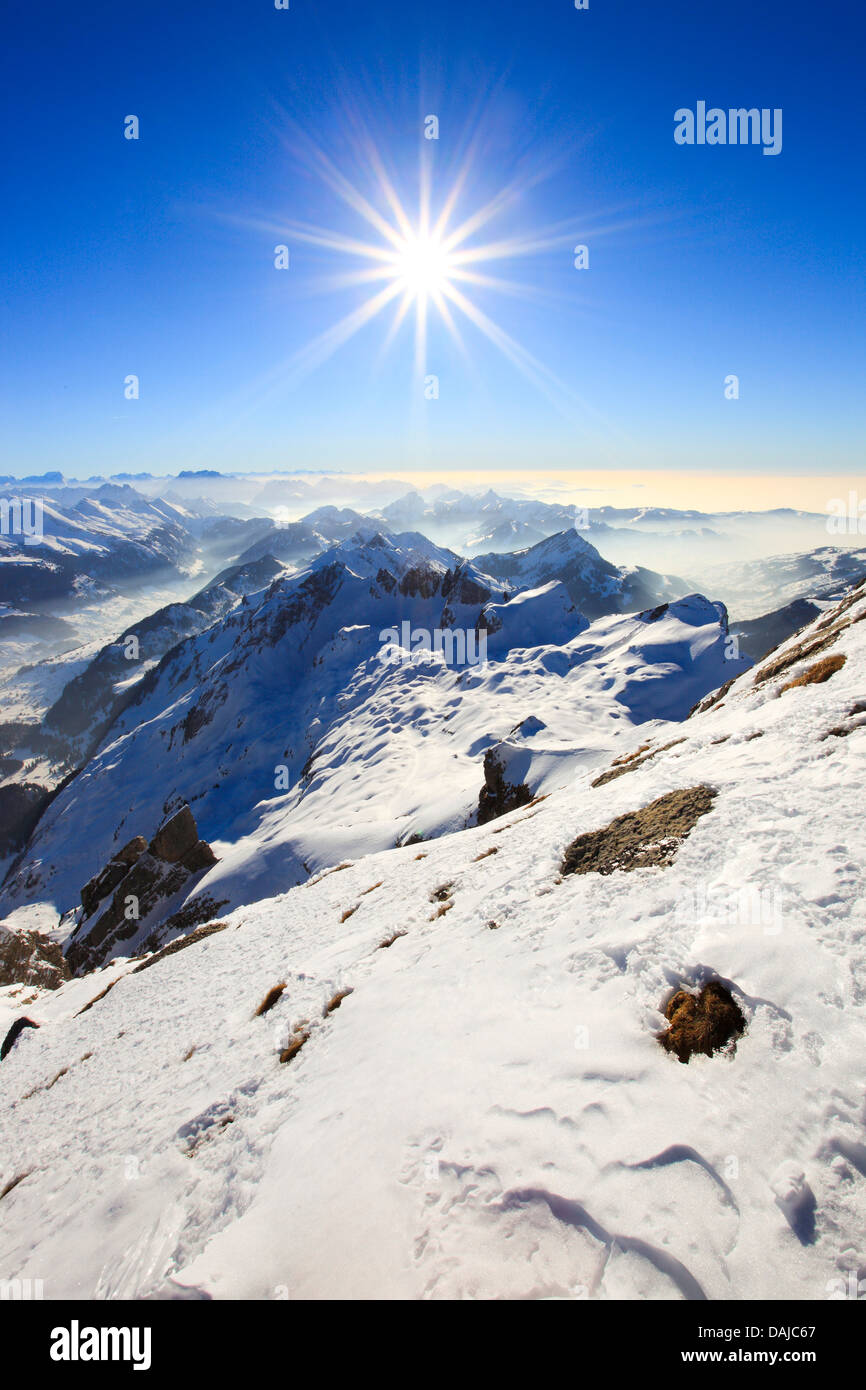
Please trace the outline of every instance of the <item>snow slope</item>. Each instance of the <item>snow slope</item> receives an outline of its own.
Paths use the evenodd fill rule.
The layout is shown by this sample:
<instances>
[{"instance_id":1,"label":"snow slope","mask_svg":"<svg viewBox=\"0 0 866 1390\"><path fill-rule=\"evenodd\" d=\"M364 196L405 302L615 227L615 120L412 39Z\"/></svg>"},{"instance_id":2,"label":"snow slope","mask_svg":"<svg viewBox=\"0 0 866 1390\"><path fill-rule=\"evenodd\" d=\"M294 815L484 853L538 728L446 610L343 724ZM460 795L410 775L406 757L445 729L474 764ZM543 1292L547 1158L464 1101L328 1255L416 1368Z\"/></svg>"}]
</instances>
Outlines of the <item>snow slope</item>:
<instances>
[{"instance_id":1,"label":"snow slope","mask_svg":"<svg viewBox=\"0 0 866 1390\"><path fill-rule=\"evenodd\" d=\"M596 769L580 768L543 800L490 824L373 855L223 918L226 928L134 974L121 962L47 995L2 991L7 1022L24 1007L43 1027L25 1031L1 1066L0 1185L26 1174L2 1199L0 1275L44 1279L46 1297L827 1299L863 1270L866 1209L866 943L862 782L866 659L866 600L861 594L828 652L847 660L825 683L782 689L811 663L802 657L780 675L750 670L712 704L650 744L655 755L599 786ZM674 789L709 783L717 799L666 868L560 877L562 853L573 837ZM716 977L728 982L748 1021L735 1053L680 1063L656 1045L661 1005L675 987ZM299 1028L309 1036L290 1062L278 1058ZM267 991L286 983L270 1012L254 1016Z\"/></svg>"}]
</instances>

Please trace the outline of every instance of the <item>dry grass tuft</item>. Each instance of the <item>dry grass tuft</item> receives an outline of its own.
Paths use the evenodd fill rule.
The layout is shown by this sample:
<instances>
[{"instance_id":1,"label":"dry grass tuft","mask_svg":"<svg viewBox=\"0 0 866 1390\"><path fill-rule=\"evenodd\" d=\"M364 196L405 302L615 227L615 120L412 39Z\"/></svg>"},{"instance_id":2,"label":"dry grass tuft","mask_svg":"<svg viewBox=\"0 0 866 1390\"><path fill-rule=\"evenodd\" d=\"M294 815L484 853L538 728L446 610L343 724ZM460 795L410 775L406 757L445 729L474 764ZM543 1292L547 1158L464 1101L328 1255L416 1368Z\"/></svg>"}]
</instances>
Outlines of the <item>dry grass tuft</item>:
<instances>
[{"instance_id":1,"label":"dry grass tuft","mask_svg":"<svg viewBox=\"0 0 866 1390\"><path fill-rule=\"evenodd\" d=\"M326 1017L340 1007L343 1000L353 993L353 989L350 987L336 993L325 1005L323 1011L323 1016Z\"/></svg>"},{"instance_id":2,"label":"dry grass tuft","mask_svg":"<svg viewBox=\"0 0 866 1390\"><path fill-rule=\"evenodd\" d=\"M385 949L389 948L399 939L407 935L406 930L398 930L391 936L379 943L377 949Z\"/></svg>"},{"instance_id":3,"label":"dry grass tuft","mask_svg":"<svg viewBox=\"0 0 866 1390\"><path fill-rule=\"evenodd\" d=\"M109 992L119 983L119 979L115 979L99 993L87 1003L76 1013L75 1017L81 1016L94 1006L98 1002L106 997Z\"/></svg>"},{"instance_id":4,"label":"dry grass tuft","mask_svg":"<svg viewBox=\"0 0 866 1390\"><path fill-rule=\"evenodd\" d=\"M280 1063L283 1064L290 1062L298 1053L308 1040L310 1036L310 1032L306 1029L302 1029L294 1035L286 1048L281 1051L279 1058Z\"/></svg>"},{"instance_id":5,"label":"dry grass tuft","mask_svg":"<svg viewBox=\"0 0 866 1390\"><path fill-rule=\"evenodd\" d=\"M562 875L592 873L609 874L615 871L625 872L650 867L665 867L671 864L681 843L690 833L699 819L712 809L716 791L705 784L667 793L641 809L617 817L606 827L579 835L566 849L561 868Z\"/></svg>"},{"instance_id":6,"label":"dry grass tuft","mask_svg":"<svg viewBox=\"0 0 866 1390\"><path fill-rule=\"evenodd\" d=\"M6 1196L19 1184L27 1177L29 1176L32 1170L25 1170L16 1175L6 1183L0 1191L0 1201Z\"/></svg>"},{"instance_id":7,"label":"dry grass tuft","mask_svg":"<svg viewBox=\"0 0 866 1390\"><path fill-rule=\"evenodd\" d=\"M745 1017L728 989L718 981L710 981L696 995L680 988L669 1000L663 1011L670 1027L657 1038L664 1050L675 1054L681 1063L687 1063L693 1054L710 1055L729 1047L733 1051L738 1037L744 1032L746 1024Z\"/></svg>"},{"instance_id":8,"label":"dry grass tuft","mask_svg":"<svg viewBox=\"0 0 866 1390\"><path fill-rule=\"evenodd\" d=\"M256 1010L253 1017L260 1017L268 1013L279 1001L286 987L286 982L283 981L271 988L267 993Z\"/></svg>"},{"instance_id":9,"label":"dry grass tuft","mask_svg":"<svg viewBox=\"0 0 866 1390\"><path fill-rule=\"evenodd\" d=\"M842 653L826 657L810 666L798 677L788 682L781 687L780 694L791 689L827 681L830 677L843 667L846 661L846 656Z\"/></svg>"}]
</instances>

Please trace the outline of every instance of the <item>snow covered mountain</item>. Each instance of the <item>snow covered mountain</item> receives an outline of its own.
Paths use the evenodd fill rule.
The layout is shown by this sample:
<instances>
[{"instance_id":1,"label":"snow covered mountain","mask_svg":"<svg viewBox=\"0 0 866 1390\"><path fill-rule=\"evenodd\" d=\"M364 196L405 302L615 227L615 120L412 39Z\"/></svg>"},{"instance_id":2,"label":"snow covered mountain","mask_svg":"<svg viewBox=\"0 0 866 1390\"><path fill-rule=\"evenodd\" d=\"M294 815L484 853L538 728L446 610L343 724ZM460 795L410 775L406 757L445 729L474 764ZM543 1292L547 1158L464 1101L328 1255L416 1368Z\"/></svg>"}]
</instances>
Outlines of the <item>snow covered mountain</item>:
<instances>
[{"instance_id":1,"label":"snow covered mountain","mask_svg":"<svg viewBox=\"0 0 866 1390\"><path fill-rule=\"evenodd\" d=\"M808 552L774 555L747 563L733 563L712 567L705 572L705 580L739 619L755 619L799 600L831 602L840 598L866 573L866 547L823 546Z\"/></svg>"},{"instance_id":2,"label":"snow covered mountain","mask_svg":"<svg viewBox=\"0 0 866 1390\"><path fill-rule=\"evenodd\" d=\"M47 807L26 850L3 886L2 911L41 901L63 917L76 907L80 888L131 836L151 837L167 814L187 803L219 860L201 887L220 903L252 900L294 885L340 856L378 850L410 838L438 836L472 821L485 778L484 753L497 746L503 767L517 758L521 780L536 793L569 762L596 763L607 755L621 730L649 720L682 718L698 699L748 664L727 649L725 609L695 595L641 614L587 622L558 580L518 592L417 535L346 542L318 557L311 566L233 604L226 616L173 647L123 692L101 745ZM125 660L113 647L72 683L49 712L44 729L71 739L92 738ZM464 656L435 650L434 633L463 634ZM409 651L399 636L405 630L428 635L425 649ZM484 638L486 661L468 654ZM610 581L617 606L621 598L616 571ZM82 821L89 826L86 846L77 830ZM571 536L567 552L585 544Z\"/></svg>"},{"instance_id":3,"label":"snow covered mountain","mask_svg":"<svg viewBox=\"0 0 866 1390\"><path fill-rule=\"evenodd\" d=\"M0 710L13 716L0 724L0 859L6 869L17 851L21 851L39 816L57 789L85 762L116 715L133 699L136 686L169 650L186 637L203 631L249 596L262 591L285 569L270 557L230 568L189 600L168 605L129 625L115 640L95 650L79 649L67 660L55 659L21 672L0 684Z\"/></svg>"},{"instance_id":4,"label":"snow covered mountain","mask_svg":"<svg viewBox=\"0 0 866 1390\"><path fill-rule=\"evenodd\" d=\"M129 487L106 486L70 501L49 493L16 498L30 508L37 504L38 530L29 535L10 527L0 538L0 602L18 604L71 597L84 579L112 584L163 571L179 572L191 554L190 540L181 511L163 501L148 501Z\"/></svg>"},{"instance_id":5,"label":"snow covered mountain","mask_svg":"<svg viewBox=\"0 0 866 1390\"><path fill-rule=\"evenodd\" d=\"M602 558L597 549L572 528L549 537L527 549L505 554L476 554L473 562L487 573L520 587L530 587L554 578L564 584L573 600L589 618L616 611L634 611L683 596L690 588L685 581L646 570L638 566L621 569Z\"/></svg>"},{"instance_id":6,"label":"snow covered mountain","mask_svg":"<svg viewBox=\"0 0 866 1390\"><path fill-rule=\"evenodd\" d=\"M7 1277L43 1277L46 1297L65 1297L825 1299L861 1276L860 1237L866 1212L863 1097L866 1075L866 981L862 801L866 598L862 586L765 661L707 697L684 722L635 725L622 709L617 747L603 747L611 680L645 687L653 715L689 629L692 659L717 649L703 599L640 618L606 618L554 648L511 652L517 666L546 667L561 723L524 699L523 744L560 737L565 756L535 795L493 821L388 849L366 844L286 892L251 897L155 955L121 960L48 991L37 983L0 990L6 1021L29 1017L2 1062L0 1267ZM291 647L318 659L325 705L333 670L357 636L314 642L326 610L363 584L379 604L387 585L360 553L276 588L243 624L233 615L189 644L185 660L228 689L222 705L198 711L201 733L253 712L250 700L304 680L276 635L306 621ZM729 996L741 1025L723 1050L682 1062L658 1045L675 1001L709 998L706 985ZM165 730L195 709L172 655L141 712ZM130 729L75 781L109 786L109 761L135 803L146 762L124 752ZM421 741L461 692L452 672L445 703L391 704ZM438 560L428 552L398 603L413 619L416 599L436 613L443 586L423 597ZM442 759L411 774L419 805L442 795L448 777ZM282 705L262 703L273 724L268 749L292 736ZM516 676L505 662L487 710L510 719L495 703ZM162 756L161 771L186 760L199 735ZM326 761L349 764L363 746L357 734ZM640 630L653 658L626 674ZM385 795L379 776L359 775L374 807ZM599 661L573 661L581 643L597 646ZM377 737L386 746L401 730L382 722ZM165 679L173 710L152 700ZM369 676L363 646L357 680Z\"/></svg>"}]
</instances>

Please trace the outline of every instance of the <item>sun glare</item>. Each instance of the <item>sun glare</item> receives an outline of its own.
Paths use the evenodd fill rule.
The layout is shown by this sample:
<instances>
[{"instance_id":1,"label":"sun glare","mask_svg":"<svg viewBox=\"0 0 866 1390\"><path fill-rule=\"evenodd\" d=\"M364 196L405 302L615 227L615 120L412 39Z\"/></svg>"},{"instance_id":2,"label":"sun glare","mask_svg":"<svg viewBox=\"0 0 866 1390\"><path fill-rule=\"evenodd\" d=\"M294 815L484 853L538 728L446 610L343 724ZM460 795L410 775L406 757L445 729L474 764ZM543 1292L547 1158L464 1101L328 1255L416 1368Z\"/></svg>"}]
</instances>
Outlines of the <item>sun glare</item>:
<instances>
[{"instance_id":1,"label":"sun glare","mask_svg":"<svg viewBox=\"0 0 866 1390\"><path fill-rule=\"evenodd\" d=\"M402 290L414 299L425 297L437 298L447 291L455 267L440 238L433 235L423 236L412 234L407 236L393 258L393 275Z\"/></svg>"},{"instance_id":2,"label":"sun glare","mask_svg":"<svg viewBox=\"0 0 866 1390\"><path fill-rule=\"evenodd\" d=\"M312 141L296 132L293 154L325 183L348 209L356 230L346 231L303 223L260 224L296 242L337 254L344 266L319 282L323 290L362 288L368 292L347 314L301 347L272 376L296 381L319 366L386 310L391 320L379 357L383 357L407 320L414 320L414 368L419 377L427 372L428 337L433 320L442 325L465 360L470 361L470 347L463 341L461 320L473 327L561 410L586 404L480 306L479 299L505 295L544 299L535 286L489 273L488 264L535 256L554 249L563 255L576 236L573 219L528 234L489 236L489 225L518 208L528 190L544 176L538 169L513 179L485 202L472 200L473 149L471 145L458 172L453 174L434 213L428 167L421 172L417 216L411 217L384 166L384 161L369 137L359 143L357 163L370 192L365 193ZM358 222L366 223L367 234L358 234ZM470 208L457 211L468 200Z\"/></svg>"}]
</instances>

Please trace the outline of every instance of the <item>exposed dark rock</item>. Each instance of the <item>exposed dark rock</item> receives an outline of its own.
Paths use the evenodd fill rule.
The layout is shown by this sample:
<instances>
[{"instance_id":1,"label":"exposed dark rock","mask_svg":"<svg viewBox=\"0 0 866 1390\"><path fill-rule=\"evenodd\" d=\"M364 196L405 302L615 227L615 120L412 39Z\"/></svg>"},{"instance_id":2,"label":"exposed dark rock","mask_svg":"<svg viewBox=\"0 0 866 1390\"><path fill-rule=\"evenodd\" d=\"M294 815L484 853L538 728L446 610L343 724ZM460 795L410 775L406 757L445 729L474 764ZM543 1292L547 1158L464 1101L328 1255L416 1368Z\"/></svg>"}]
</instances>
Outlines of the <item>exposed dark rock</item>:
<instances>
[{"instance_id":1,"label":"exposed dark rock","mask_svg":"<svg viewBox=\"0 0 866 1390\"><path fill-rule=\"evenodd\" d=\"M643 612L638 615L639 619L646 623L652 623L656 621L668 612L669 604L663 603L654 608Z\"/></svg>"},{"instance_id":2,"label":"exposed dark rock","mask_svg":"<svg viewBox=\"0 0 866 1390\"><path fill-rule=\"evenodd\" d=\"M17 852L24 847L50 797L49 791L37 784L25 782L14 782L0 787L0 856L4 857Z\"/></svg>"},{"instance_id":3,"label":"exposed dark rock","mask_svg":"<svg viewBox=\"0 0 866 1390\"><path fill-rule=\"evenodd\" d=\"M157 832L150 843L149 849L154 856L168 863L177 863L198 844L198 833L195 819L188 805L183 805Z\"/></svg>"},{"instance_id":4,"label":"exposed dark rock","mask_svg":"<svg viewBox=\"0 0 866 1390\"><path fill-rule=\"evenodd\" d=\"M484 758L484 772L485 784L479 796L477 823L481 825L529 803L533 799L527 783L511 784L505 780L505 768L495 749L488 749Z\"/></svg>"},{"instance_id":5,"label":"exposed dark rock","mask_svg":"<svg viewBox=\"0 0 866 1390\"><path fill-rule=\"evenodd\" d=\"M407 569L400 579L397 587L400 593L405 596L431 598L436 594L439 588L441 576L438 572L428 565L417 565Z\"/></svg>"},{"instance_id":6,"label":"exposed dark rock","mask_svg":"<svg viewBox=\"0 0 866 1390\"><path fill-rule=\"evenodd\" d=\"M26 1028L37 1028L41 1025L26 1017L19 1017L12 1025L6 1035L0 1048L0 1061L4 1060L14 1045L22 1031Z\"/></svg>"},{"instance_id":7,"label":"exposed dark rock","mask_svg":"<svg viewBox=\"0 0 866 1390\"><path fill-rule=\"evenodd\" d=\"M56 989L70 976L60 947L38 931L12 930L0 924L0 986L19 983L29 986L48 989Z\"/></svg>"},{"instance_id":8,"label":"exposed dark rock","mask_svg":"<svg viewBox=\"0 0 866 1390\"><path fill-rule=\"evenodd\" d=\"M208 842L198 839L192 849L186 852L180 862L191 873L196 873L203 869L210 867L218 862L217 858Z\"/></svg>"},{"instance_id":9,"label":"exposed dark rock","mask_svg":"<svg viewBox=\"0 0 866 1390\"><path fill-rule=\"evenodd\" d=\"M142 836L136 836L124 845L106 866L81 889L81 899L85 917L90 916L102 901L126 875L131 867L148 847L147 842Z\"/></svg>"},{"instance_id":10,"label":"exposed dark rock","mask_svg":"<svg viewBox=\"0 0 866 1390\"><path fill-rule=\"evenodd\" d=\"M673 860L677 850L699 819L711 809L716 792L705 784L668 793L641 809L616 818L607 827L580 835L567 847L561 870L562 874L609 873L654 866L666 868Z\"/></svg>"},{"instance_id":11,"label":"exposed dark rock","mask_svg":"<svg viewBox=\"0 0 866 1390\"><path fill-rule=\"evenodd\" d=\"M191 900L175 913L168 912L169 901L198 875L218 861L209 844L199 838L195 819L188 805L183 805L161 826L149 844L140 836L133 838L81 892L86 915L69 941L65 960L72 973L81 974L102 964L118 944L136 937L146 921L151 932L144 949L156 949L168 932L189 930L214 917L222 904L205 895ZM165 917L160 917L159 908L166 903ZM130 914L130 902L134 899L134 911Z\"/></svg>"}]
</instances>

